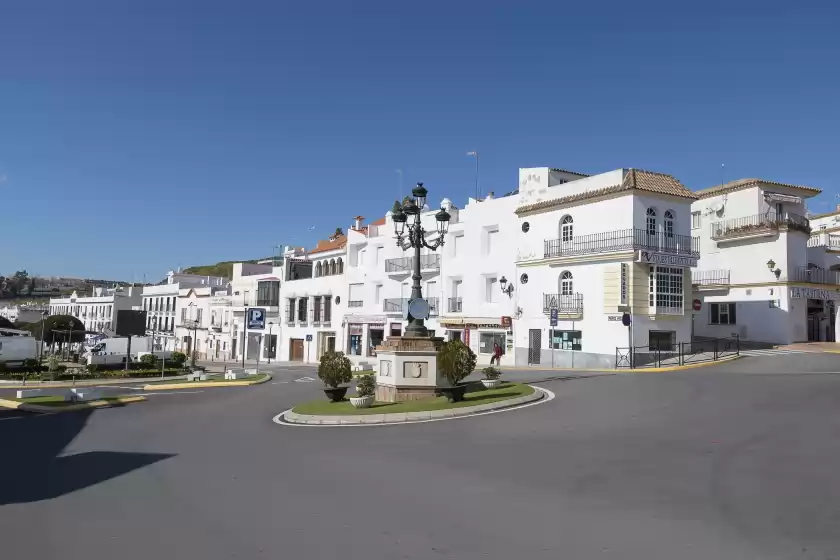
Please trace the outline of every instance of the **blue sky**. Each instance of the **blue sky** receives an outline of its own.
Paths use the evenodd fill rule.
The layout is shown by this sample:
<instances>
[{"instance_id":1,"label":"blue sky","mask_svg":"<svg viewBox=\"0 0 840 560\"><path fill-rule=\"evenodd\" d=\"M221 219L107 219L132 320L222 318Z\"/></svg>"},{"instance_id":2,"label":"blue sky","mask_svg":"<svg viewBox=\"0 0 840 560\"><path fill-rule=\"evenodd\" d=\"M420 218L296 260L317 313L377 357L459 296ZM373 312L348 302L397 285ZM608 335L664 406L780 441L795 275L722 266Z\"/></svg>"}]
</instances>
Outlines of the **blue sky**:
<instances>
[{"instance_id":1,"label":"blue sky","mask_svg":"<svg viewBox=\"0 0 840 560\"><path fill-rule=\"evenodd\" d=\"M553 166L594 173L622 167L639 167L673 174L693 189L744 176L818 186L827 191L810 205L813 212L833 209L840 186L837 131L840 120L840 8L827 3L683 2L358 2L45 0L4 2L0 10L0 190L6 234L0 242L0 274L26 267L31 273L157 280L170 268L269 255L276 244L311 244L359 214L376 220L399 194L398 168L403 169L405 190L423 180L435 202L448 195L459 206L474 190L474 163L465 152L479 151L483 190L507 191L515 188L518 167Z\"/></svg>"}]
</instances>

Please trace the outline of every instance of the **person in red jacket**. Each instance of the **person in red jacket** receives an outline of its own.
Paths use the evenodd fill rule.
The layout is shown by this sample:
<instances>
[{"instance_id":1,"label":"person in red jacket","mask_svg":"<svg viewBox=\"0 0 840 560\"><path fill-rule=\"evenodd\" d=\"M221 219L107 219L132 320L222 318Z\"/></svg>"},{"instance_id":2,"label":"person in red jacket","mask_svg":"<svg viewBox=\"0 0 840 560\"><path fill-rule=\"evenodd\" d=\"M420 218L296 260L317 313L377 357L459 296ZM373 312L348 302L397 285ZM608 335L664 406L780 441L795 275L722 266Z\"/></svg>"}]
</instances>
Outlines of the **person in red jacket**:
<instances>
[{"instance_id":1,"label":"person in red jacket","mask_svg":"<svg viewBox=\"0 0 840 560\"><path fill-rule=\"evenodd\" d=\"M500 359L503 352L501 347L498 343L494 343L493 355L491 358L490 364L492 366L495 359L496 365L500 365Z\"/></svg>"}]
</instances>

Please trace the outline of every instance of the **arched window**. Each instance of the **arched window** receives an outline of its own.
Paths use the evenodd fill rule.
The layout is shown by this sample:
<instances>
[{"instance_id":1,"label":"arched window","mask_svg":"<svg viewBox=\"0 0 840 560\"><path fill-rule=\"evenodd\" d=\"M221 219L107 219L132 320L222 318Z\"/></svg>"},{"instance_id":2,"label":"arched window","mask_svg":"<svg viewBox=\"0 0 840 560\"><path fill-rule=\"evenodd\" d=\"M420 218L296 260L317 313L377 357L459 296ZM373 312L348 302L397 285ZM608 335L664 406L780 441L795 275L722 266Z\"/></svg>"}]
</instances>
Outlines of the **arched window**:
<instances>
[{"instance_id":1,"label":"arched window","mask_svg":"<svg viewBox=\"0 0 840 560\"><path fill-rule=\"evenodd\" d=\"M315 277L320 277L323 275L322 264L320 261L316 264L315 271Z\"/></svg>"},{"instance_id":2,"label":"arched window","mask_svg":"<svg viewBox=\"0 0 840 560\"><path fill-rule=\"evenodd\" d=\"M561 242L571 242L573 238L573 217L567 215L562 218L560 228L560 234Z\"/></svg>"},{"instance_id":3,"label":"arched window","mask_svg":"<svg viewBox=\"0 0 840 560\"><path fill-rule=\"evenodd\" d=\"M664 214L664 229L665 237L672 238L674 237L674 214L672 210L666 210Z\"/></svg>"},{"instance_id":4,"label":"arched window","mask_svg":"<svg viewBox=\"0 0 840 560\"><path fill-rule=\"evenodd\" d=\"M343 262L342 258L339 257L337 260L337 274L342 274L343 272Z\"/></svg>"},{"instance_id":5,"label":"arched window","mask_svg":"<svg viewBox=\"0 0 840 560\"><path fill-rule=\"evenodd\" d=\"M656 210L653 208L648 208L646 212L646 226L647 234L652 236L656 236Z\"/></svg>"},{"instance_id":6,"label":"arched window","mask_svg":"<svg viewBox=\"0 0 840 560\"><path fill-rule=\"evenodd\" d=\"M332 258L329 265L329 274L331 275L335 275L336 273L336 261Z\"/></svg>"},{"instance_id":7,"label":"arched window","mask_svg":"<svg viewBox=\"0 0 840 560\"><path fill-rule=\"evenodd\" d=\"M565 271L560 275L559 285L560 295L573 295L573 274L569 271Z\"/></svg>"}]
</instances>

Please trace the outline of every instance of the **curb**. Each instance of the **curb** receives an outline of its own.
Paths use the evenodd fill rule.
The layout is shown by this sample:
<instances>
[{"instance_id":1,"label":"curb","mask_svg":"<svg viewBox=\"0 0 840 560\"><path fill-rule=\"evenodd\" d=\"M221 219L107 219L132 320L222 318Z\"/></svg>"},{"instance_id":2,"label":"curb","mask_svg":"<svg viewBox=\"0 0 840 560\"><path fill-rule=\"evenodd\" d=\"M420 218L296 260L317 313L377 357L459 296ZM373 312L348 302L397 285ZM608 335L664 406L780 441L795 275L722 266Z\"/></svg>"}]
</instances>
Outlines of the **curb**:
<instances>
[{"instance_id":1,"label":"curb","mask_svg":"<svg viewBox=\"0 0 840 560\"><path fill-rule=\"evenodd\" d=\"M97 400L61 407L54 407L27 403L3 399L0 399L0 407L44 414L52 414L77 411L81 410L103 408L111 407L116 404L126 404L145 401L147 397L141 396L128 396L105 400Z\"/></svg>"},{"instance_id":2,"label":"curb","mask_svg":"<svg viewBox=\"0 0 840 560\"><path fill-rule=\"evenodd\" d=\"M232 381L210 382L205 381L178 383L162 384L153 384L145 385L141 390L148 391L158 391L178 389L197 388L228 387L237 387L258 385L270 381L273 377L269 374L265 373L263 379L252 381Z\"/></svg>"},{"instance_id":3,"label":"curb","mask_svg":"<svg viewBox=\"0 0 840 560\"><path fill-rule=\"evenodd\" d=\"M717 360L679 366L672 366L653 368L627 368L605 369L571 368L546 368L525 366L521 367L509 366L504 366L499 369L520 372L526 372L530 371L541 372L567 372L571 373L578 372L603 373L607 374L626 373L662 372L675 371L705 367L728 362L745 357L739 355Z\"/></svg>"},{"instance_id":4,"label":"curb","mask_svg":"<svg viewBox=\"0 0 840 560\"><path fill-rule=\"evenodd\" d=\"M331 426L336 425L367 425L424 422L437 419L448 419L469 416L491 411L497 411L543 400L547 394L543 389L529 385L535 390L532 394L487 404L445 410L418 412L362 415L303 415L288 411L279 415L287 424Z\"/></svg>"}]
</instances>

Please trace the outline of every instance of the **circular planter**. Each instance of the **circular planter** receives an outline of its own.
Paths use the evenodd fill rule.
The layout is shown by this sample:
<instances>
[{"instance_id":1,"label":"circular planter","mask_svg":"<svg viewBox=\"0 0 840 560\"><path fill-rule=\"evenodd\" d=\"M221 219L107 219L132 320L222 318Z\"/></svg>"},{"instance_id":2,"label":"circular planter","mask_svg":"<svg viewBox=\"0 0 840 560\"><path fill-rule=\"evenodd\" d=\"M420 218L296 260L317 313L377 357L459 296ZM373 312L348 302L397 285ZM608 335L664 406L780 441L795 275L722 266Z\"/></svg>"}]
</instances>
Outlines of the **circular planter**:
<instances>
[{"instance_id":1,"label":"circular planter","mask_svg":"<svg viewBox=\"0 0 840 560\"><path fill-rule=\"evenodd\" d=\"M481 382L484 387L490 389L495 388L501 384L501 379L495 378L497 379L481 379Z\"/></svg>"},{"instance_id":2,"label":"circular planter","mask_svg":"<svg viewBox=\"0 0 840 560\"><path fill-rule=\"evenodd\" d=\"M441 394L447 398L448 402L452 403L457 402L463 401L464 396L466 389L466 385L456 385L458 386L446 387L441 387L440 390Z\"/></svg>"},{"instance_id":3,"label":"circular planter","mask_svg":"<svg viewBox=\"0 0 840 560\"><path fill-rule=\"evenodd\" d=\"M323 390L326 395L330 400L332 402L341 402L344 398L349 387L338 387L336 388L324 388Z\"/></svg>"},{"instance_id":4,"label":"circular planter","mask_svg":"<svg viewBox=\"0 0 840 560\"><path fill-rule=\"evenodd\" d=\"M374 400L374 396L372 394L371 396L357 397L351 397L350 400L351 404L356 408L369 408L373 404Z\"/></svg>"}]
</instances>

